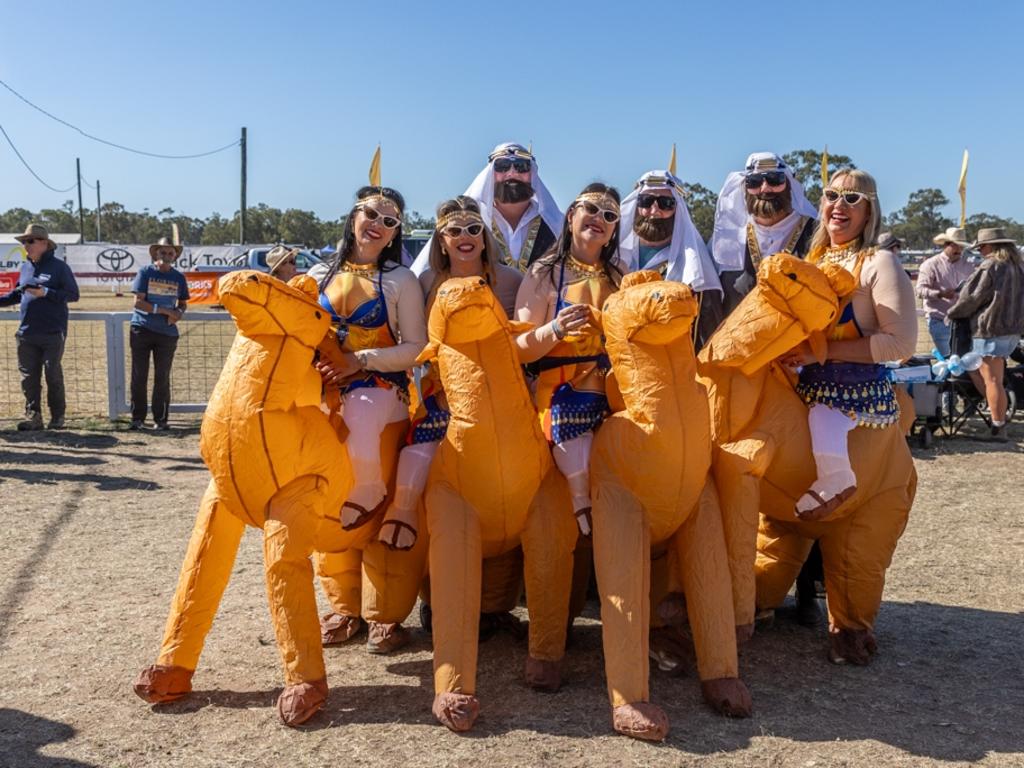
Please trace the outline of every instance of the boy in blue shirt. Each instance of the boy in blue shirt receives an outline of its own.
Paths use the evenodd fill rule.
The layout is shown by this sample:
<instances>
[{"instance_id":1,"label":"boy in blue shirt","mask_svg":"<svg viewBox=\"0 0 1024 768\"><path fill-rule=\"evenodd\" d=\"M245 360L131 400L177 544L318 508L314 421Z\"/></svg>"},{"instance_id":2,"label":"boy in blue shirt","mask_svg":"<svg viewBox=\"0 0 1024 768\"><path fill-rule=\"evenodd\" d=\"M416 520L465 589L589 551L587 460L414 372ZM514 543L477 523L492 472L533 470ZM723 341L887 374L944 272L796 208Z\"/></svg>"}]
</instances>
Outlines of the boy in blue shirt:
<instances>
[{"instance_id":1,"label":"boy in blue shirt","mask_svg":"<svg viewBox=\"0 0 1024 768\"><path fill-rule=\"evenodd\" d=\"M188 285L185 276L171 266L182 251L182 246L173 244L165 236L148 248L154 263L139 270L131 288L136 298L130 331L131 367L131 430L143 428L147 407L146 388L151 354L154 362L154 380L152 396L152 410L157 430L167 430L170 401L170 371L179 336L177 323L183 316L189 297Z\"/></svg>"}]
</instances>

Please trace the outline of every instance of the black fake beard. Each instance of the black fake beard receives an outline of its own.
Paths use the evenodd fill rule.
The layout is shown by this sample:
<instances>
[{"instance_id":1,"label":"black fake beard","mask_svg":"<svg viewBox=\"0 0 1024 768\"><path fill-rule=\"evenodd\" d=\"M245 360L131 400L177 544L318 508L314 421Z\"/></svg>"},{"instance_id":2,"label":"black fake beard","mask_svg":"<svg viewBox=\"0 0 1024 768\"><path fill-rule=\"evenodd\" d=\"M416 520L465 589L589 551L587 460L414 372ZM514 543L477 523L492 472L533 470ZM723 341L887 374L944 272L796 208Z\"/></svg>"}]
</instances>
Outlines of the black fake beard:
<instances>
[{"instance_id":1,"label":"black fake beard","mask_svg":"<svg viewBox=\"0 0 1024 768\"><path fill-rule=\"evenodd\" d=\"M771 219L783 215L788 215L792 210L791 192L787 189L781 192L762 195L746 195L747 212L756 217Z\"/></svg>"},{"instance_id":2,"label":"black fake beard","mask_svg":"<svg viewBox=\"0 0 1024 768\"><path fill-rule=\"evenodd\" d=\"M494 191L495 201L502 203L520 203L528 200L533 196L534 192L531 183L513 179L496 182Z\"/></svg>"},{"instance_id":3,"label":"black fake beard","mask_svg":"<svg viewBox=\"0 0 1024 768\"><path fill-rule=\"evenodd\" d=\"M675 222L675 215L665 218L657 218L649 216L642 216L638 214L634 220L633 230L640 238L648 242L659 243L671 237Z\"/></svg>"}]
</instances>

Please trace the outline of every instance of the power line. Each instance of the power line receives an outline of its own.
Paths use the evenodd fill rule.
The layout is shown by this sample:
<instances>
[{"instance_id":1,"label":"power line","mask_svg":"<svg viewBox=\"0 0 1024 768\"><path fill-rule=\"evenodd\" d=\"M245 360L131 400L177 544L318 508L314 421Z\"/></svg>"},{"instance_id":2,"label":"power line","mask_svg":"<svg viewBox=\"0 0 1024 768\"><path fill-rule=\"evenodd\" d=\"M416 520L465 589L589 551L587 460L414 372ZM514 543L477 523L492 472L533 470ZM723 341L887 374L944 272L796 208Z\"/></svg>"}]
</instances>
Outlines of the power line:
<instances>
[{"instance_id":1,"label":"power line","mask_svg":"<svg viewBox=\"0 0 1024 768\"><path fill-rule=\"evenodd\" d=\"M76 184L73 184L69 187L65 189L59 189L45 182L32 168L21 154L1 124L0 125L0 131L10 146L21 162L36 180L49 189L54 192L63 194L75 190Z\"/></svg>"},{"instance_id":2,"label":"power line","mask_svg":"<svg viewBox=\"0 0 1024 768\"><path fill-rule=\"evenodd\" d=\"M239 140L235 140L228 144L216 149L201 153L184 155L175 155L156 153L140 150L129 147L94 136L41 108L22 95L1 79L1 85L26 104L55 121L74 130L85 137L103 144L139 155L163 159L173 159L177 160L202 158L230 149L239 145Z\"/></svg>"}]
</instances>

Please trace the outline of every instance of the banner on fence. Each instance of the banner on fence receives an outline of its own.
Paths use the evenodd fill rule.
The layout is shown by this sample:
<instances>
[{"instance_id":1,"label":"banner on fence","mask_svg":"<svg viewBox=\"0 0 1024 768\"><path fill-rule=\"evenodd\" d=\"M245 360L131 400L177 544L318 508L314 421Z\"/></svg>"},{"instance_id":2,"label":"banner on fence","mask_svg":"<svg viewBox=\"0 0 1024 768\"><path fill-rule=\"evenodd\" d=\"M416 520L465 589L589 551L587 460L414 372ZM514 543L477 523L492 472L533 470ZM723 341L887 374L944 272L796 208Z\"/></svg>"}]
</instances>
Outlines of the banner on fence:
<instances>
[{"instance_id":1,"label":"banner on fence","mask_svg":"<svg viewBox=\"0 0 1024 768\"><path fill-rule=\"evenodd\" d=\"M208 273L204 272L185 272L190 296L189 304L219 304L219 298L217 281L225 273L221 272Z\"/></svg>"},{"instance_id":2,"label":"banner on fence","mask_svg":"<svg viewBox=\"0 0 1024 768\"><path fill-rule=\"evenodd\" d=\"M16 271L14 272L0 272L0 295L10 293L16 287L20 273Z\"/></svg>"}]
</instances>

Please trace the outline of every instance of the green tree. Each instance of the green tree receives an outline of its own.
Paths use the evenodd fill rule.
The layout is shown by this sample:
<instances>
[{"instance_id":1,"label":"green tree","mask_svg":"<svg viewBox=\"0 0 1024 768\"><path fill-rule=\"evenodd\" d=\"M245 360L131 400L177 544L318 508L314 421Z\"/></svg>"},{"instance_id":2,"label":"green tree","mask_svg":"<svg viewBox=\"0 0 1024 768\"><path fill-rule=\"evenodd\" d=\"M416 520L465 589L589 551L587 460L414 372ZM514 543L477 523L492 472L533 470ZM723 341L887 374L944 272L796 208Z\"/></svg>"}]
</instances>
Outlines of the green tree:
<instances>
[{"instance_id":1,"label":"green tree","mask_svg":"<svg viewBox=\"0 0 1024 768\"><path fill-rule=\"evenodd\" d=\"M35 216L31 211L23 208L12 208L0 215L0 231L11 233L20 233L24 231L27 225L33 221Z\"/></svg>"},{"instance_id":2,"label":"green tree","mask_svg":"<svg viewBox=\"0 0 1024 768\"><path fill-rule=\"evenodd\" d=\"M282 241L288 243L300 243L310 247L320 247L323 243L323 225L314 212L297 209L287 209L281 216L279 227L279 236Z\"/></svg>"},{"instance_id":3,"label":"green tree","mask_svg":"<svg viewBox=\"0 0 1024 768\"><path fill-rule=\"evenodd\" d=\"M968 217L966 223L968 235L972 240L977 237L978 229L1000 227L1006 229L1008 236L1020 244L1024 243L1024 225L1011 218L1004 218L984 213L977 213Z\"/></svg>"},{"instance_id":4,"label":"green tree","mask_svg":"<svg viewBox=\"0 0 1024 768\"><path fill-rule=\"evenodd\" d=\"M819 204L822 192L821 179L821 170L822 150L805 149L792 151L783 155L783 160L803 187L808 199L816 208ZM841 169L852 169L857 168L849 156L830 153L828 163L830 175Z\"/></svg>"},{"instance_id":5,"label":"green tree","mask_svg":"<svg viewBox=\"0 0 1024 768\"><path fill-rule=\"evenodd\" d=\"M953 225L953 221L941 213L941 209L948 205L949 201L940 189L926 188L912 192L906 205L885 219L885 224L894 234L905 242L908 249L926 249L933 246L933 236Z\"/></svg>"},{"instance_id":6,"label":"green tree","mask_svg":"<svg viewBox=\"0 0 1024 768\"><path fill-rule=\"evenodd\" d=\"M683 193L686 199L691 218L702 238L706 241L710 240L714 227L714 219L717 200L717 194L710 189L698 183L684 183Z\"/></svg>"},{"instance_id":7,"label":"green tree","mask_svg":"<svg viewBox=\"0 0 1024 768\"><path fill-rule=\"evenodd\" d=\"M403 232L407 234L413 230L418 229L434 229L436 221L434 217L424 217L416 210L405 213L403 217Z\"/></svg>"}]
</instances>

